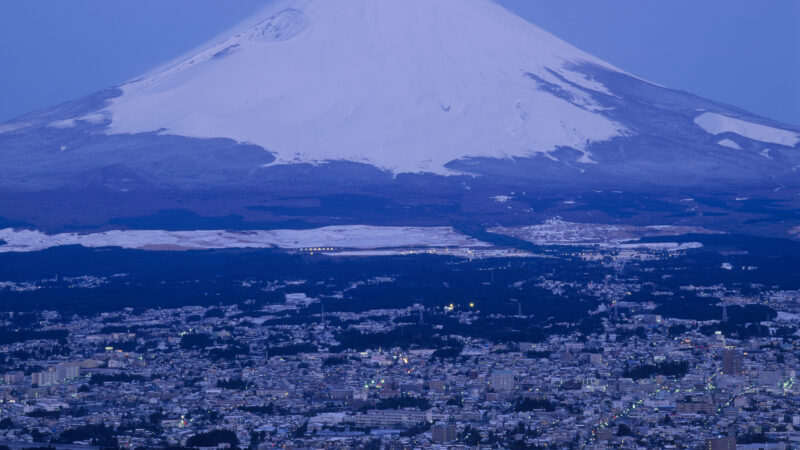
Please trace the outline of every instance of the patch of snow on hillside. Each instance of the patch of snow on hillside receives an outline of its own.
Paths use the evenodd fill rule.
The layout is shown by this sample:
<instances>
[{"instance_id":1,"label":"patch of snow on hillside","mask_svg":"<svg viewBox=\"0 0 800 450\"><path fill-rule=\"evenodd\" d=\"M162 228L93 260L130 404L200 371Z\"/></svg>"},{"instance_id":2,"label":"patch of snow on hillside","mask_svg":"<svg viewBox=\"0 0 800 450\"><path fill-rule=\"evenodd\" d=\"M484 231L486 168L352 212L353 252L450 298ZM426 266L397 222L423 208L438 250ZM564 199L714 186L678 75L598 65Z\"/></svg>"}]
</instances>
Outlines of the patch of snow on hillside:
<instances>
[{"instance_id":1,"label":"patch of snow on hillside","mask_svg":"<svg viewBox=\"0 0 800 450\"><path fill-rule=\"evenodd\" d=\"M582 156L577 159L577 162L585 164L598 164L598 162L593 159L592 160L591 153L587 151L584 151L582 155Z\"/></svg>"},{"instance_id":2,"label":"patch of snow on hillside","mask_svg":"<svg viewBox=\"0 0 800 450\"><path fill-rule=\"evenodd\" d=\"M147 230L116 230L99 233L86 234L68 233L49 235L38 231L6 229L0 230L0 241L5 241L6 245L0 245L0 253L38 251L59 246L78 245L91 248L110 247L150 250L192 250L238 248L320 249L327 248L373 249L407 247L428 247L432 248L457 247L484 248L490 245L459 233L449 227L380 227L359 225L355 226L335 226L306 230L273 230L239 231L205 230L181 231Z\"/></svg>"},{"instance_id":3,"label":"patch of snow on hillside","mask_svg":"<svg viewBox=\"0 0 800 450\"><path fill-rule=\"evenodd\" d=\"M61 120L51 122L47 127L61 129L73 128L78 125L78 121L93 124L100 124L109 119L108 114L104 112L96 112L85 116Z\"/></svg>"},{"instance_id":4,"label":"patch of snow on hillside","mask_svg":"<svg viewBox=\"0 0 800 450\"><path fill-rule=\"evenodd\" d=\"M15 131L26 127L32 124L25 122L8 122L10 123L0 124L0 134L3 134Z\"/></svg>"},{"instance_id":5,"label":"patch of snow on hillside","mask_svg":"<svg viewBox=\"0 0 800 450\"><path fill-rule=\"evenodd\" d=\"M630 242L645 237L675 236L692 233L709 234L714 232L697 227L679 226L669 226L665 225L641 227L626 225L580 223L567 222L558 218L554 218L537 225L517 227L497 227L486 230L492 233L507 235L528 241L538 245L604 245L657 248L665 246L670 247L673 243L636 243Z\"/></svg>"},{"instance_id":6,"label":"patch of snow on hillside","mask_svg":"<svg viewBox=\"0 0 800 450\"><path fill-rule=\"evenodd\" d=\"M770 143L791 147L795 146L800 140L798 133L754 123L715 113L706 112L694 119L695 123L708 133L715 135L728 132L737 134L744 137L761 142Z\"/></svg>"},{"instance_id":7,"label":"patch of snow on hillside","mask_svg":"<svg viewBox=\"0 0 800 450\"><path fill-rule=\"evenodd\" d=\"M723 139L718 142L718 145L738 150L741 150L741 147L734 141L730 139Z\"/></svg>"},{"instance_id":8,"label":"patch of snow on hillside","mask_svg":"<svg viewBox=\"0 0 800 450\"><path fill-rule=\"evenodd\" d=\"M49 127L54 128L62 129L75 127L76 123L76 119L66 119L64 120L54 121L48 125Z\"/></svg>"},{"instance_id":9,"label":"patch of snow on hillside","mask_svg":"<svg viewBox=\"0 0 800 450\"><path fill-rule=\"evenodd\" d=\"M568 81L581 86L585 88L611 96L618 97L613 93L603 84L584 75L567 70L561 70L557 72Z\"/></svg>"}]
</instances>

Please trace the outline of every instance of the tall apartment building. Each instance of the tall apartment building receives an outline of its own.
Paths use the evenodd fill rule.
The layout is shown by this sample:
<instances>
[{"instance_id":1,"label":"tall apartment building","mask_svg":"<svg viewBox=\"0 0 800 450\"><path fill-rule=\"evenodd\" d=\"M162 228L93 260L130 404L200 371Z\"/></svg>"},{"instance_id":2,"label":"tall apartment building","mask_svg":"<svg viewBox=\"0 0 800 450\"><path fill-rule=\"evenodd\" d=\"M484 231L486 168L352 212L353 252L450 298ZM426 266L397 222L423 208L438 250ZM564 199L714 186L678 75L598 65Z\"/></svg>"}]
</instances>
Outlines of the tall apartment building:
<instances>
[{"instance_id":1,"label":"tall apartment building","mask_svg":"<svg viewBox=\"0 0 800 450\"><path fill-rule=\"evenodd\" d=\"M432 391L439 392L443 392L445 389L445 384L444 380L438 379L433 379L435 380L430 380L429 385L429 389Z\"/></svg>"},{"instance_id":2,"label":"tall apartment building","mask_svg":"<svg viewBox=\"0 0 800 450\"><path fill-rule=\"evenodd\" d=\"M406 409L399 410L372 410L367 413L354 416L353 421L357 426L366 427L389 427L393 426L410 427L423 423L432 421L432 412Z\"/></svg>"},{"instance_id":3,"label":"tall apartment building","mask_svg":"<svg viewBox=\"0 0 800 450\"><path fill-rule=\"evenodd\" d=\"M51 368L47 370L39 372L35 372L31 374L31 383L35 385L42 386L47 386L52 385L58 383L57 375L55 368Z\"/></svg>"},{"instance_id":4,"label":"tall apartment building","mask_svg":"<svg viewBox=\"0 0 800 450\"><path fill-rule=\"evenodd\" d=\"M727 375L741 375L743 372L743 362L742 357L739 351L731 348L725 349L723 355L722 368L723 373Z\"/></svg>"},{"instance_id":5,"label":"tall apartment building","mask_svg":"<svg viewBox=\"0 0 800 450\"><path fill-rule=\"evenodd\" d=\"M58 377L60 381L77 378L79 377L80 367L77 363L66 363L60 364L56 367L57 378Z\"/></svg>"},{"instance_id":6,"label":"tall apartment building","mask_svg":"<svg viewBox=\"0 0 800 450\"><path fill-rule=\"evenodd\" d=\"M18 371L9 372L3 375L3 380L4 384L11 385L19 384L23 382L25 377L24 372Z\"/></svg>"},{"instance_id":7,"label":"tall apartment building","mask_svg":"<svg viewBox=\"0 0 800 450\"><path fill-rule=\"evenodd\" d=\"M31 383L40 386L49 386L67 380L77 378L80 372L80 366L76 363L63 363L56 366L48 368L46 371L36 372L31 375Z\"/></svg>"},{"instance_id":8,"label":"tall apartment building","mask_svg":"<svg viewBox=\"0 0 800 450\"><path fill-rule=\"evenodd\" d=\"M497 392L511 392L515 390L515 383L514 376L513 372L506 370L496 370L491 373L490 380L490 384L493 389Z\"/></svg>"},{"instance_id":9,"label":"tall apartment building","mask_svg":"<svg viewBox=\"0 0 800 450\"><path fill-rule=\"evenodd\" d=\"M705 450L736 450L737 446L736 443L736 439L733 437L722 437L720 438L708 439L704 447Z\"/></svg>"},{"instance_id":10,"label":"tall apartment building","mask_svg":"<svg viewBox=\"0 0 800 450\"><path fill-rule=\"evenodd\" d=\"M431 427L432 439L435 444L445 444L450 443L456 440L456 428L455 424L449 423L451 424L438 424Z\"/></svg>"}]
</instances>

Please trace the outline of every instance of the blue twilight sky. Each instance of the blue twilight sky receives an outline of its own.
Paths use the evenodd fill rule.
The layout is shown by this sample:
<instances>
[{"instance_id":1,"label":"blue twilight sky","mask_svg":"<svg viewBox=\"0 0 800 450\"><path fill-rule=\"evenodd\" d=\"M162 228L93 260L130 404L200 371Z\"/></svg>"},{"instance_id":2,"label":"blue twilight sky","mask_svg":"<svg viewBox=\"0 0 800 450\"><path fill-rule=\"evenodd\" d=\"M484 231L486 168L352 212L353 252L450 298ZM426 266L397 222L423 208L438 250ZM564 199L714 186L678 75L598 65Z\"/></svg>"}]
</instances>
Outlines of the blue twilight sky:
<instances>
[{"instance_id":1,"label":"blue twilight sky","mask_svg":"<svg viewBox=\"0 0 800 450\"><path fill-rule=\"evenodd\" d=\"M640 77L743 108L767 117L796 125L800 124L800 0L497 0L500 4L584 50ZM0 123L32 110L69 100L127 80L206 41L261 8L269 0L0 0Z\"/></svg>"}]
</instances>

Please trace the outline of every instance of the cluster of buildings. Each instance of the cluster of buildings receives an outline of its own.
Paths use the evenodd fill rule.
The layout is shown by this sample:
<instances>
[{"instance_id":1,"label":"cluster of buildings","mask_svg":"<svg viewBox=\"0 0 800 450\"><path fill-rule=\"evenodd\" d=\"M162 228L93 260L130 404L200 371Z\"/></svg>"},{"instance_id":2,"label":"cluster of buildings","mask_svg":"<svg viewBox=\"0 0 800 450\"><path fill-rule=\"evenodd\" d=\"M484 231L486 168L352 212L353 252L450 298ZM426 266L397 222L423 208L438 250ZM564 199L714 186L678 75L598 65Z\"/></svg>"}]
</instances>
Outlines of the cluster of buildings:
<instances>
[{"instance_id":1,"label":"cluster of buildings","mask_svg":"<svg viewBox=\"0 0 800 450\"><path fill-rule=\"evenodd\" d=\"M800 448L800 387L797 382L800 357L797 317L789 313L762 324L771 330L794 329L794 334L771 333L739 341L719 332L708 334L703 327L721 325L721 320L701 322L660 317L647 310L608 308L596 314L603 326L589 331L565 323L538 342L493 342L447 326L451 322L468 325L480 310L428 309L423 319L420 307L352 312L308 313L302 321L287 312L317 310L310 296L289 294L285 304L202 307L121 311L90 318L43 313L33 328L68 330L66 341L27 340L1 346L0 442L59 443L78 435L77 444L100 444L80 431L102 429L117 447L152 448L189 445L206 435L212 446L254 448L366 448L377 445L389 448L632 448L783 449ZM414 327L426 326L458 351L442 354L436 346L378 344L356 349L340 345L343 333L358 330L364 337L385 335Z\"/></svg>"},{"instance_id":2,"label":"cluster of buildings","mask_svg":"<svg viewBox=\"0 0 800 450\"><path fill-rule=\"evenodd\" d=\"M76 379L79 377L80 365L75 363L61 363L42 371L33 372L30 377L33 386L48 386ZM20 372L11 372L12 377L17 377L22 373Z\"/></svg>"}]
</instances>

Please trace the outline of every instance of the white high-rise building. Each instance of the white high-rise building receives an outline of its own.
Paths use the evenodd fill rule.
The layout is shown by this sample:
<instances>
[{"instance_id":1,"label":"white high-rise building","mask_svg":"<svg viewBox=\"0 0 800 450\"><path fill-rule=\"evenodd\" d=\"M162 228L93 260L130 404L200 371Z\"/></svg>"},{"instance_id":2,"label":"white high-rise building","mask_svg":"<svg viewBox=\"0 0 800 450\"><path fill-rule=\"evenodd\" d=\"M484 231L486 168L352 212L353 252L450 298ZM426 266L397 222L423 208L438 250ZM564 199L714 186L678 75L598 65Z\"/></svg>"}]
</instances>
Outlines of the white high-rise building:
<instances>
[{"instance_id":1,"label":"white high-rise building","mask_svg":"<svg viewBox=\"0 0 800 450\"><path fill-rule=\"evenodd\" d=\"M493 389L497 392L510 392L515 390L515 381L513 372L506 370L496 370L491 373L490 380L490 384Z\"/></svg>"},{"instance_id":2,"label":"white high-rise building","mask_svg":"<svg viewBox=\"0 0 800 450\"><path fill-rule=\"evenodd\" d=\"M19 384L23 382L25 377L24 373L20 371L12 371L14 372L9 372L4 375L3 379L4 383L8 385L12 385Z\"/></svg>"},{"instance_id":3,"label":"white high-rise building","mask_svg":"<svg viewBox=\"0 0 800 450\"><path fill-rule=\"evenodd\" d=\"M59 364L56 368L57 376L60 381L71 379L78 378L80 371L80 366L76 363L65 363Z\"/></svg>"},{"instance_id":4,"label":"white high-rise building","mask_svg":"<svg viewBox=\"0 0 800 450\"><path fill-rule=\"evenodd\" d=\"M36 372L31 375L31 383L40 386L49 386L67 380L78 378L80 371L80 366L76 363L63 363L44 371Z\"/></svg>"},{"instance_id":5,"label":"white high-rise building","mask_svg":"<svg viewBox=\"0 0 800 450\"><path fill-rule=\"evenodd\" d=\"M31 378L31 383L40 386L47 386L55 384L59 381L57 378L57 371L53 368L51 368L46 371L32 373Z\"/></svg>"}]
</instances>

